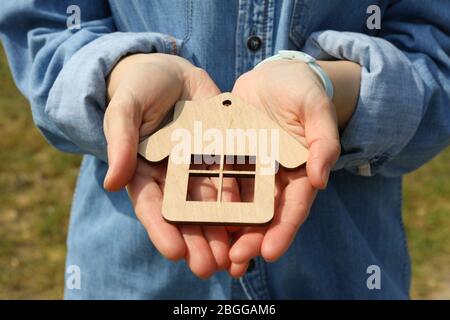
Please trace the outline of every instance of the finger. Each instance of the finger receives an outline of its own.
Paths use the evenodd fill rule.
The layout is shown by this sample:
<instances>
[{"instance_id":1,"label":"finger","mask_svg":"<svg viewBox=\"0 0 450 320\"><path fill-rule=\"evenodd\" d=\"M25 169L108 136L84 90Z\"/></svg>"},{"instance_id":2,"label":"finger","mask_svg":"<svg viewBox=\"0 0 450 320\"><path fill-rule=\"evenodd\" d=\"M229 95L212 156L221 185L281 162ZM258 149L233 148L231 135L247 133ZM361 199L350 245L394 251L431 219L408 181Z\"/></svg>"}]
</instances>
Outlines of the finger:
<instances>
[{"instance_id":1,"label":"finger","mask_svg":"<svg viewBox=\"0 0 450 320\"><path fill-rule=\"evenodd\" d=\"M241 264L251 259L256 256L260 255L260 250L265 231L265 227L249 227L241 230L234 238L236 239L230 251L230 258L233 263ZM252 202L254 194L254 180L250 179L242 179L238 181L239 183L239 194L243 202Z\"/></svg>"},{"instance_id":2,"label":"finger","mask_svg":"<svg viewBox=\"0 0 450 320\"><path fill-rule=\"evenodd\" d=\"M139 160L137 169L137 173L130 183L127 189L135 209L136 215L147 231L150 239L154 245L163 256L171 260L177 260L185 257L186 247L185 242L177 227L166 222L163 218L161 213L162 205L162 192L160 187L151 176L151 170L156 170L148 165L143 160Z\"/></svg>"},{"instance_id":3,"label":"finger","mask_svg":"<svg viewBox=\"0 0 450 320\"><path fill-rule=\"evenodd\" d=\"M228 269L228 273L234 278L238 278L243 276L246 272L248 268L249 262L245 262L240 264L236 263L231 263L230 267Z\"/></svg>"},{"instance_id":4,"label":"finger","mask_svg":"<svg viewBox=\"0 0 450 320\"><path fill-rule=\"evenodd\" d=\"M319 95L314 98L306 100L308 105L305 109L305 132L306 138L309 148L309 155L306 164L308 176L312 185L317 188L325 188L328 182L330 171L340 154L340 142L336 117L333 105L328 98Z\"/></svg>"},{"instance_id":5,"label":"finger","mask_svg":"<svg viewBox=\"0 0 450 320\"><path fill-rule=\"evenodd\" d=\"M216 263L218 269L224 269L228 267L229 263L228 255L229 247L228 243L229 241L228 234L224 227L203 227L203 232L207 241L208 241L211 251L215 259ZM200 177L190 177L190 181L188 184L188 190L190 201L216 201L218 194L217 190L218 182L216 178Z\"/></svg>"},{"instance_id":6,"label":"finger","mask_svg":"<svg viewBox=\"0 0 450 320\"><path fill-rule=\"evenodd\" d=\"M236 239L230 250L229 256L232 263L242 264L246 261L248 261L254 257L260 255L260 251L262 243L264 238L265 228L263 227L249 227L242 230L240 234L235 237Z\"/></svg>"},{"instance_id":7,"label":"finger","mask_svg":"<svg viewBox=\"0 0 450 320\"><path fill-rule=\"evenodd\" d=\"M254 179L248 179L245 178L241 179L237 179L238 184L239 188L239 195L243 203L244 202L252 202L254 201L255 181Z\"/></svg>"},{"instance_id":8,"label":"finger","mask_svg":"<svg viewBox=\"0 0 450 320\"><path fill-rule=\"evenodd\" d=\"M292 181L287 185L280 196L279 202L273 220L264 237L261 249L261 254L265 260L271 262L277 260L288 249L294 238L299 228L306 218L316 194L316 189L313 188L306 176Z\"/></svg>"},{"instance_id":9,"label":"finger","mask_svg":"<svg viewBox=\"0 0 450 320\"><path fill-rule=\"evenodd\" d=\"M224 202L241 202L240 193L238 182L236 178L232 176L224 176L222 180L221 193L221 201ZM233 166L231 165L224 165L223 170L232 170ZM217 183L216 186L218 188L220 187Z\"/></svg>"},{"instance_id":10,"label":"finger","mask_svg":"<svg viewBox=\"0 0 450 320\"><path fill-rule=\"evenodd\" d=\"M107 143L108 162L109 166L104 182L105 189L109 191L117 191L126 185L130 180L135 172L137 155L137 148L139 137L139 127L141 120L141 115L138 107L130 94L125 91L119 89L113 97L106 110L104 120L104 131Z\"/></svg>"},{"instance_id":11,"label":"finger","mask_svg":"<svg viewBox=\"0 0 450 320\"><path fill-rule=\"evenodd\" d=\"M217 269L217 265L213 254L209 245L205 238L205 237L200 226L190 226L186 225L180 227L180 230L186 243L187 247L185 258L192 272L200 278L205 279L209 278Z\"/></svg>"},{"instance_id":12,"label":"finger","mask_svg":"<svg viewBox=\"0 0 450 320\"><path fill-rule=\"evenodd\" d=\"M229 237L226 228L222 226L207 226L203 228L203 232L207 241L208 241L210 247L216 262L217 269L222 270L227 269L230 263L228 256L229 251L229 247L228 243L229 241Z\"/></svg>"}]
</instances>

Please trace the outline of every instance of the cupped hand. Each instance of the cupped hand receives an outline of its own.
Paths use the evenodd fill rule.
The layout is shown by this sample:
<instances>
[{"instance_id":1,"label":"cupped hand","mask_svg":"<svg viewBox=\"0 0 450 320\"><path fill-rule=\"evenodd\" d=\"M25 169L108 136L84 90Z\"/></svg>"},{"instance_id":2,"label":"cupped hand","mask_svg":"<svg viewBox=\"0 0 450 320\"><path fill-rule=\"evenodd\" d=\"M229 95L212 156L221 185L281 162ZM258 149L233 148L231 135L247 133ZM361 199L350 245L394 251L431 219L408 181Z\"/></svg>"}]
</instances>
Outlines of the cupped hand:
<instances>
[{"instance_id":1,"label":"cupped hand","mask_svg":"<svg viewBox=\"0 0 450 320\"><path fill-rule=\"evenodd\" d=\"M310 150L306 165L293 170L280 168L276 176L275 205L275 211L274 218L268 226L244 228L236 235L229 256L231 260L229 271L231 275L237 277L242 275L246 270L249 260L254 257L260 255L267 261L275 261L288 249L299 228L306 219L318 189L322 189L326 187L331 168L340 155L340 145L336 113L333 105L328 97L318 76L304 62L282 60L267 63L241 76L236 82L232 92L251 105L261 108L284 129L296 138Z\"/></svg>"},{"instance_id":2,"label":"cupped hand","mask_svg":"<svg viewBox=\"0 0 450 320\"><path fill-rule=\"evenodd\" d=\"M181 57L162 54L136 54L122 59L112 71L108 79L108 97L110 101L106 110L104 121L104 130L108 146L108 156L109 168L103 184L108 191L116 191L126 186L137 216L146 229L152 242L162 255L171 260L185 258L192 272L202 278L206 278L218 270L229 267L229 237L225 227L176 226L168 223L164 220L161 213L166 168L167 162L151 164L144 160L136 158L139 139L153 132L178 100L198 100L217 95L220 91L205 71L194 66ZM208 179L204 181L194 181L188 195L203 201L213 194L215 186L213 181Z\"/></svg>"}]
</instances>

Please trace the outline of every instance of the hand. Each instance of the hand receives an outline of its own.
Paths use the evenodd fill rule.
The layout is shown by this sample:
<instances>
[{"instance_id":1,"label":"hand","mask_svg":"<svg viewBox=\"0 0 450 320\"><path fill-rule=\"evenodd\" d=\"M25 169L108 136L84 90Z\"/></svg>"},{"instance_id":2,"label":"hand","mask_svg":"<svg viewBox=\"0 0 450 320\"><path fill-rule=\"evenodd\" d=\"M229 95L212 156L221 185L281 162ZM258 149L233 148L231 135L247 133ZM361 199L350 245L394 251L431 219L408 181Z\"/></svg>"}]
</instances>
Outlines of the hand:
<instances>
[{"instance_id":1,"label":"hand","mask_svg":"<svg viewBox=\"0 0 450 320\"><path fill-rule=\"evenodd\" d=\"M275 261L286 251L307 216L318 189L326 188L331 168L340 155L340 145L337 119L343 126L347 122L355 106L359 88L359 66L342 61L345 65L325 65L326 70L334 82L337 100L341 110L338 117L334 106L327 96L320 80L314 72L303 62L282 60L267 63L243 75L236 82L232 92L247 102L263 110L309 149L309 155L307 164L294 170L280 169L276 177L275 204L275 213L273 221L267 227L251 227L242 229L235 237L235 241L230 251L231 264L228 271L232 276L239 277L245 272L250 259L258 255L269 261ZM349 86L349 77L355 85Z\"/></svg>"},{"instance_id":2,"label":"hand","mask_svg":"<svg viewBox=\"0 0 450 320\"><path fill-rule=\"evenodd\" d=\"M217 95L220 91L205 71L195 67L186 60L177 56L161 54L135 54L127 57L120 61L112 71L108 80L108 97L110 101L105 113L104 129L108 147L109 168L104 182L105 190L116 191L126 186L137 216L148 232L150 239L163 256L174 261L184 257L192 271L201 278L207 278L218 269L226 269L229 264L228 254L229 250L229 242L227 230L223 227L176 226L168 223L164 220L161 213L166 167L166 162L151 164L144 160L137 158L137 148L140 137L146 136L153 132L167 113L178 100L193 100L202 99ZM204 201L215 187L214 182L208 179L204 181L195 181L189 192L190 196Z\"/></svg>"}]
</instances>

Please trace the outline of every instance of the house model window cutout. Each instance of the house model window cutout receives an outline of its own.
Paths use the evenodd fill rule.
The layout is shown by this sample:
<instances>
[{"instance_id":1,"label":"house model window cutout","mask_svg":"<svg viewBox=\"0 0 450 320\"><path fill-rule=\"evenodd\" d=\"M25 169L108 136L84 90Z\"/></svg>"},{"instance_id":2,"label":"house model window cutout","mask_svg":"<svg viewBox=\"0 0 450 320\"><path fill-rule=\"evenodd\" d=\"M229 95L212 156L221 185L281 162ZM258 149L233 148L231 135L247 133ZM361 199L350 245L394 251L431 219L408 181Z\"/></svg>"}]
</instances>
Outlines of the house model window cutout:
<instances>
[{"instance_id":1,"label":"house model window cutout","mask_svg":"<svg viewBox=\"0 0 450 320\"><path fill-rule=\"evenodd\" d=\"M272 220L274 213L274 200L275 176L279 164L286 168L295 168L305 163L308 155L307 149L296 139L260 110L244 102L230 93L224 93L209 99L200 101L181 101L176 104L172 121L139 144L139 154L150 162L159 162L169 156L163 199L162 214L166 220L173 223L207 223L227 225L247 225L268 223ZM209 178L215 187L211 194L216 194L201 201L188 192L191 183L204 181ZM245 196L240 199L231 199L223 196L232 182L241 192L245 189Z\"/></svg>"}]
</instances>

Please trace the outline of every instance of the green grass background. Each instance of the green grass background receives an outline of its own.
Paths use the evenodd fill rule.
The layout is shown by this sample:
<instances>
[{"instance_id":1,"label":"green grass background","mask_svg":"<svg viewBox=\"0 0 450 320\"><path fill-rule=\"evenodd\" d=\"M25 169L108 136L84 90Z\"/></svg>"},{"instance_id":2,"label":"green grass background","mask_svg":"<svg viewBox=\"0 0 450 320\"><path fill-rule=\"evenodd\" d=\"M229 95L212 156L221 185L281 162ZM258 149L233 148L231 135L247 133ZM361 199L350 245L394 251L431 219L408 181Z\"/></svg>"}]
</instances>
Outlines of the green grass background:
<instances>
[{"instance_id":1,"label":"green grass background","mask_svg":"<svg viewBox=\"0 0 450 320\"><path fill-rule=\"evenodd\" d=\"M13 83L3 51L0 48L0 299L62 299L65 251L65 241L71 200L81 156L60 153L47 144L33 124L28 103L19 93ZM405 177L404 188L404 215L413 265L412 297L418 299L450 299L450 149L448 149L419 170Z\"/></svg>"}]
</instances>

